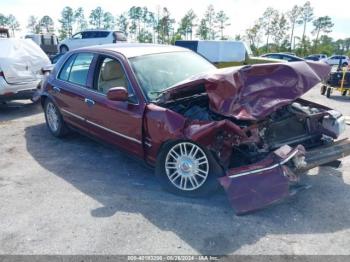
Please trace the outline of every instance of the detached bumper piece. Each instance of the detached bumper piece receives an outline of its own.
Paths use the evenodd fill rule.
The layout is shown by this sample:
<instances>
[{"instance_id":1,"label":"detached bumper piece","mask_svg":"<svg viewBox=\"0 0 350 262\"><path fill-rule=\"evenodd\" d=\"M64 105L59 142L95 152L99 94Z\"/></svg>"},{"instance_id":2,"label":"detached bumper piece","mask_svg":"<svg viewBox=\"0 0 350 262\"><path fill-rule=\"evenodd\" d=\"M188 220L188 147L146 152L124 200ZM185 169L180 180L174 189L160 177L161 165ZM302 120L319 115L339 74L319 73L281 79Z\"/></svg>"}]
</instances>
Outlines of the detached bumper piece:
<instances>
[{"instance_id":1,"label":"detached bumper piece","mask_svg":"<svg viewBox=\"0 0 350 262\"><path fill-rule=\"evenodd\" d=\"M344 139L328 145L319 147L306 152L303 146L300 145L294 148L286 145L281 147L270 154L265 158L259 162L247 166L229 169L224 177L219 178L219 182L224 188L228 196L230 203L238 215L241 215L270 205L296 193L296 188L302 189L306 188L298 185L300 174L317 166L325 164L346 156L350 154L350 140Z\"/></svg>"}]
</instances>

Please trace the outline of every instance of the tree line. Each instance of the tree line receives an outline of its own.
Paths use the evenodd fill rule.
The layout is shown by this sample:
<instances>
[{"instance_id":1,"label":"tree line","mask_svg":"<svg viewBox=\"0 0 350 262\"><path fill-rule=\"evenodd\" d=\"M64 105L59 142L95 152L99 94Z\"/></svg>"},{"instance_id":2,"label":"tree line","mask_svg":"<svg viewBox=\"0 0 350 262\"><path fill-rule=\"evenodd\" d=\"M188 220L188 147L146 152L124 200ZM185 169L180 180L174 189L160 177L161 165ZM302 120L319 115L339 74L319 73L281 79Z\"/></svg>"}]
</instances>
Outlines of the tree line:
<instances>
[{"instance_id":1,"label":"tree line","mask_svg":"<svg viewBox=\"0 0 350 262\"><path fill-rule=\"evenodd\" d=\"M260 18L256 21L252 27L247 29L243 37L249 42L253 51L257 53L276 51L281 52L292 51L302 56L312 53L325 53L329 55L334 52L339 53L349 52L349 45L344 45L339 43L350 43L350 37L344 40L340 39L334 42L327 34L331 32L334 25L330 17L328 16L315 17L311 3L308 1L301 6L295 5L288 12L284 13L280 12L274 8L268 7ZM302 26L302 34L297 36L294 31L298 26ZM313 26L310 37L305 33L310 23ZM261 46L263 37L266 41Z\"/></svg>"},{"instance_id":2,"label":"tree line","mask_svg":"<svg viewBox=\"0 0 350 262\"><path fill-rule=\"evenodd\" d=\"M160 7L154 12L145 7L133 6L127 11L115 16L110 12L98 7L90 11L89 15L85 17L85 10L81 7L74 9L68 6L64 7L61 12L57 25L53 19L46 15L40 18L31 15L28 20L27 28L31 33L58 32L60 40L69 37L75 32L87 29L101 29L122 30L130 39L140 42L148 42L168 44L172 44L177 40L186 39L184 40L199 39L205 40L226 39L244 40L249 43L251 48L256 55L268 52L293 52L300 56L304 56L311 53L324 53L330 55L334 53L341 54L350 54L350 38L335 40L328 36L334 26L332 19L328 16L315 17L314 10L309 1L300 6L296 5L286 12L281 12L269 6L264 12L244 34L233 36L227 33L227 28L230 24L230 17L222 10L216 11L213 5L209 5L202 17L198 17L194 10L188 10L180 20L176 21L172 16L168 8ZM14 33L20 29L20 25L13 15L7 16L0 14L0 26L7 27ZM302 30L300 36L295 33L299 26ZM310 26L312 26L311 35L307 33Z\"/></svg>"}]
</instances>

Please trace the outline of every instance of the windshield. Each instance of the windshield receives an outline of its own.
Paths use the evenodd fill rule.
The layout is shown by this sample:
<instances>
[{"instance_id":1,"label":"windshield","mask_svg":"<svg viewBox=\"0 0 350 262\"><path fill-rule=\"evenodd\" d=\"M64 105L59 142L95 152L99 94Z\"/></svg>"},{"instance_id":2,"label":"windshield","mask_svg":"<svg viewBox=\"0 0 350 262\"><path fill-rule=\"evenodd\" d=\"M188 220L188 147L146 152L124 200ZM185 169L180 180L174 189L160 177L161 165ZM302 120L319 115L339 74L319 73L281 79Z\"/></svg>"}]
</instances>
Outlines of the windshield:
<instances>
[{"instance_id":1,"label":"windshield","mask_svg":"<svg viewBox=\"0 0 350 262\"><path fill-rule=\"evenodd\" d=\"M147 55L131 58L130 57L130 62L139 83L150 101L155 101L164 90L192 76L215 69L216 67L202 57L191 51L182 51L180 52L174 52L155 54Z\"/></svg>"}]
</instances>

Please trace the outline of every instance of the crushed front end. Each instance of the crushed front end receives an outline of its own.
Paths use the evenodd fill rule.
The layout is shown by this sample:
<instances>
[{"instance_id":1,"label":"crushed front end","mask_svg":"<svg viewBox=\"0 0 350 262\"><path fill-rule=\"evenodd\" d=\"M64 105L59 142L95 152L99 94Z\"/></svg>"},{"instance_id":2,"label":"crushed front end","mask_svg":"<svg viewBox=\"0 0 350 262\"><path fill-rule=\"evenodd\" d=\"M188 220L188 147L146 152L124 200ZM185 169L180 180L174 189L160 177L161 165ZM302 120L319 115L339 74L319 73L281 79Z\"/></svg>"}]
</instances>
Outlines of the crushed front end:
<instances>
[{"instance_id":1,"label":"crushed front end","mask_svg":"<svg viewBox=\"0 0 350 262\"><path fill-rule=\"evenodd\" d=\"M166 123L177 123L175 131L170 125L163 129L173 138L170 134L181 134L181 139L189 139L208 149L213 155L224 171L224 175L218 178L228 195L230 201L237 213L242 214L264 207L291 195L300 189L300 174L314 167L331 162L350 154L350 144L348 140L335 141L345 131L345 121L341 113L321 105L299 98L305 93L325 79L330 71L330 67L321 63L294 62L296 63L260 65L227 69L183 83L167 91L158 104L177 121L167 119Z\"/></svg>"}]
</instances>

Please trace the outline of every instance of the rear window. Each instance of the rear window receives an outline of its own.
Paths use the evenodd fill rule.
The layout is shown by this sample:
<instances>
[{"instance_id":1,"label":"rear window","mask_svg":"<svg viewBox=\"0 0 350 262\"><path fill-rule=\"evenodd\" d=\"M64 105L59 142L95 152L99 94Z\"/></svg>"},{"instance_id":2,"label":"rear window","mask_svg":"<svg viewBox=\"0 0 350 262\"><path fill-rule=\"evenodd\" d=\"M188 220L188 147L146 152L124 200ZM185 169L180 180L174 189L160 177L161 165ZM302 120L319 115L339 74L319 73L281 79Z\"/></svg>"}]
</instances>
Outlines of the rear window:
<instances>
[{"instance_id":1,"label":"rear window","mask_svg":"<svg viewBox=\"0 0 350 262\"><path fill-rule=\"evenodd\" d=\"M89 69L94 56L93 54L89 53L80 53L80 54L73 56L67 60L67 61L64 65L59 75L59 79L71 82L72 83L84 86L86 85Z\"/></svg>"}]
</instances>

